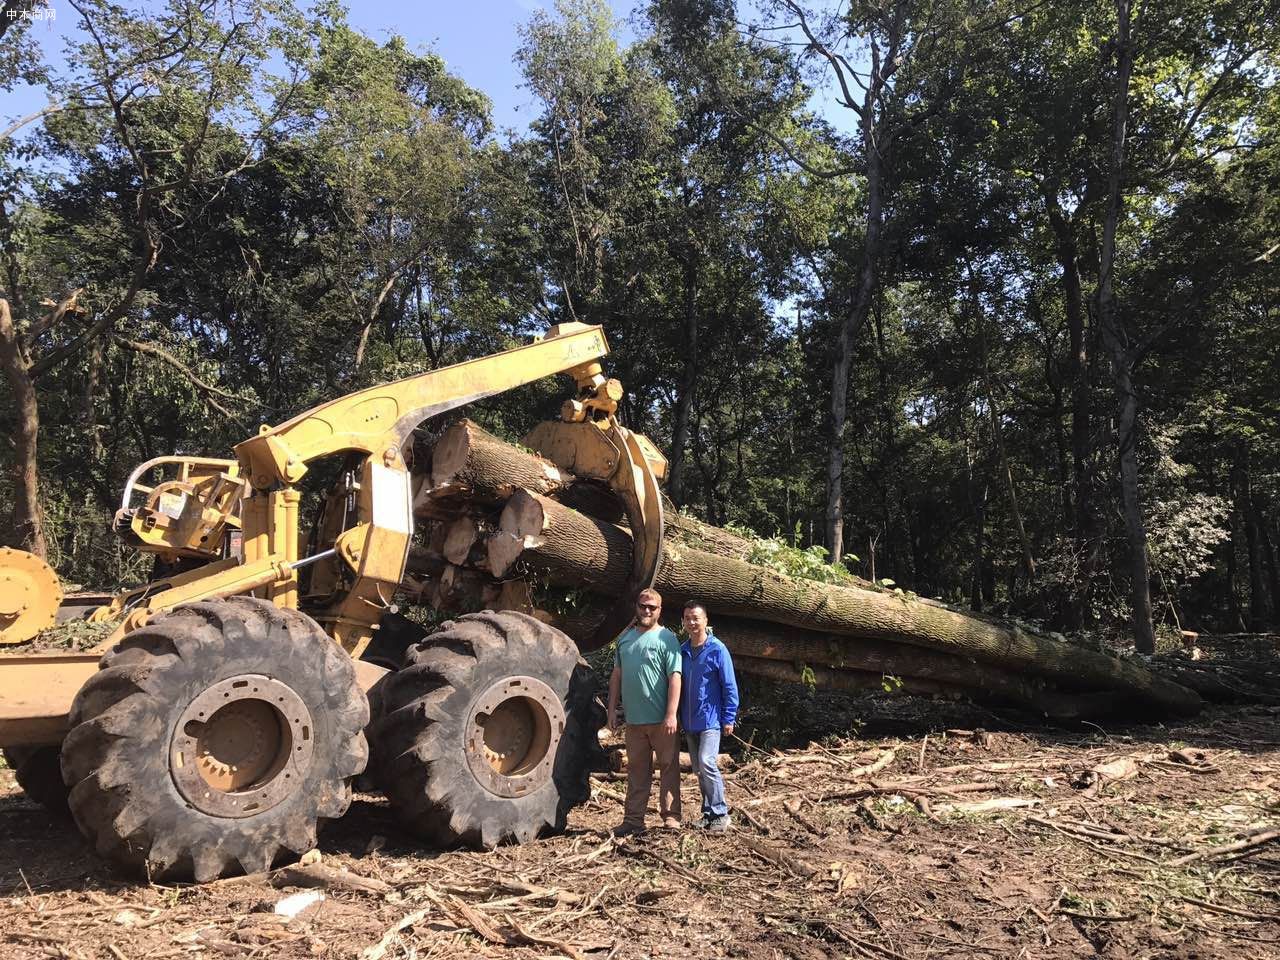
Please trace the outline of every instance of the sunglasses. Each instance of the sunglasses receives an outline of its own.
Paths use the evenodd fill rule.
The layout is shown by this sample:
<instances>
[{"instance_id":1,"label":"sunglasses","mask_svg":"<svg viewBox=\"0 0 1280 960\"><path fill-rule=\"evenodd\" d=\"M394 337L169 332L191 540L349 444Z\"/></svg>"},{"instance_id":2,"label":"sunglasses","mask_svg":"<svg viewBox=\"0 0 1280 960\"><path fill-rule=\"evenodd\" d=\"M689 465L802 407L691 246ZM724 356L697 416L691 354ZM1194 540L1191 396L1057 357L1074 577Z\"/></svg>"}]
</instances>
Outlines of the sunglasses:
<instances>
[{"instance_id":1,"label":"sunglasses","mask_svg":"<svg viewBox=\"0 0 1280 960\"><path fill-rule=\"evenodd\" d=\"M655 611L660 609L660 605L639 603L637 605L637 609L647 611Z\"/></svg>"}]
</instances>

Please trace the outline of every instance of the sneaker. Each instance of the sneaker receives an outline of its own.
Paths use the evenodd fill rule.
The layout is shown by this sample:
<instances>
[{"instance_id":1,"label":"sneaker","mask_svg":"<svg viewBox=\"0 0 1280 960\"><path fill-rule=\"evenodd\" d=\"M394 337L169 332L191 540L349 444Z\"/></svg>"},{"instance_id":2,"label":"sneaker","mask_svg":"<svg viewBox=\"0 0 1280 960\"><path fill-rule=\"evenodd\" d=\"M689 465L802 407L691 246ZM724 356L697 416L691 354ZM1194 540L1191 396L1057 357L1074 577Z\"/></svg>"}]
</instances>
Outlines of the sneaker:
<instances>
[{"instance_id":1,"label":"sneaker","mask_svg":"<svg viewBox=\"0 0 1280 960\"><path fill-rule=\"evenodd\" d=\"M730 815L726 815L714 817L709 819L706 829L711 833L726 833L729 829L731 825L731 820Z\"/></svg>"},{"instance_id":2,"label":"sneaker","mask_svg":"<svg viewBox=\"0 0 1280 960\"><path fill-rule=\"evenodd\" d=\"M637 824L625 822L611 830L612 836L616 838L623 838L644 833L646 828L641 824Z\"/></svg>"},{"instance_id":3,"label":"sneaker","mask_svg":"<svg viewBox=\"0 0 1280 960\"><path fill-rule=\"evenodd\" d=\"M663 820L663 825L664 829L677 831L681 829L681 821L674 817L668 817Z\"/></svg>"},{"instance_id":4,"label":"sneaker","mask_svg":"<svg viewBox=\"0 0 1280 960\"><path fill-rule=\"evenodd\" d=\"M697 830L704 830L708 828L713 818L713 817L704 814L701 818L691 823L689 828Z\"/></svg>"}]
</instances>

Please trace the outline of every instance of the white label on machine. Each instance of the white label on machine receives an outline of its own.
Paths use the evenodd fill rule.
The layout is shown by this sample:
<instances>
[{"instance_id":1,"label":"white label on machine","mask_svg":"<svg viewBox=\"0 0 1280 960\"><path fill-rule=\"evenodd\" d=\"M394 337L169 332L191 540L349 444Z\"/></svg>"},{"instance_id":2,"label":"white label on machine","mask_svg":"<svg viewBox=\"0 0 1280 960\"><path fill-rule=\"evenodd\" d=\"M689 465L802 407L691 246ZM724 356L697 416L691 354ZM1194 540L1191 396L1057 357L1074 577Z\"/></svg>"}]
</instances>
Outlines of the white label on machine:
<instances>
[{"instance_id":1,"label":"white label on machine","mask_svg":"<svg viewBox=\"0 0 1280 960\"><path fill-rule=\"evenodd\" d=\"M187 495L183 493L175 493L163 492L158 496L157 509L161 514L175 520L180 518L187 501Z\"/></svg>"},{"instance_id":2,"label":"white label on machine","mask_svg":"<svg viewBox=\"0 0 1280 960\"><path fill-rule=\"evenodd\" d=\"M372 522L373 526L409 535L413 534L409 475L406 471L389 468L373 462L370 466L370 479L372 483Z\"/></svg>"}]
</instances>

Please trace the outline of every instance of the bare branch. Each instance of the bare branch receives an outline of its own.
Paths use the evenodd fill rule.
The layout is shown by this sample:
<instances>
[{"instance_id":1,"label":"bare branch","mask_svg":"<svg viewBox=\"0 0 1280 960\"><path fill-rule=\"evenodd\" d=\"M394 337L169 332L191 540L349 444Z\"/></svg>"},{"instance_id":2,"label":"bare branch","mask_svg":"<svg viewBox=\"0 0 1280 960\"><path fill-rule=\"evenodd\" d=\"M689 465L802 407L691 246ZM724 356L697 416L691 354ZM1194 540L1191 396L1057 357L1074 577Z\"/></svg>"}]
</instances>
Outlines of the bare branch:
<instances>
[{"instance_id":1,"label":"bare branch","mask_svg":"<svg viewBox=\"0 0 1280 960\"><path fill-rule=\"evenodd\" d=\"M62 111L68 109L65 105L51 103L44 108L34 112L16 121L0 133L0 143L6 141L18 130L32 122Z\"/></svg>"},{"instance_id":2,"label":"bare branch","mask_svg":"<svg viewBox=\"0 0 1280 960\"><path fill-rule=\"evenodd\" d=\"M1249 262L1252 264L1263 262L1270 262L1272 255L1280 250L1280 243L1277 243Z\"/></svg>"},{"instance_id":3,"label":"bare branch","mask_svg":"<svg viewBox=\"0 0 1280 960\"><path fill-rule=\"evenodd\" d=\"M808 40L811 48L827 60L834 72L842 92L841 103L862 117L865 109L856 102L849 87L840 59L815 35L808 22L803 10L795 0L784 0L785 5L797 16L802 31ZM872 83L874 84L875 74L873 70Z\"/></svg>"},{"instance_id":4,"label":"bare branch","mask_svg":"<svg viewBox=\"0 0 1280 960\"><path fill-rule=\"evenodd\" d=\"M98 320L71 342L53 351L35 363L31 369L32 380L38 378L91 342L108 330L131 309L147 275L154 265L159 253L159 246L146 230L144 225L144 251L137 264L129 286L119 301Z\"/></svg>"},{"instance_id":5,"label":"bare branch","mask_svg":"<svg viewBox=\"0 0 1280 960\"><path fill-rule=\"evenodd\" d=\"M41 306L47 306L52 308L46 315L32 325L25 337L29 344L33 344L38 338L57 324L69 313L80 313L84 311L78 305L78 299L84 288L78 288L58 302L49 299L43 300Z\"/></svg>"},{"instance_id":6,"label":"bare branch","mask_svg":"<svg viewBox=\"0 0 1280 960\"><path fill-rule=\"evenodd\" d=\"M794 152L790 145L768 128L759 126L749 121L744 121L752 131L763 135L774 143L786 154L789 159L802 169L815 176L828 179L851 175L858 172L856 167L840 167L828 169L823 169L810 164Z\"/></svg>"},{"instance_id":7,"label":"bare branch","mask_svg":"<svg viewBox=\"0 0 1280 960\"><path fill-rule=\"evenodd\" d=\"M248 433L248 427L233 413L218 402L217 398L240 402L244 402L243 398L209 383L196 375L188 366L172 354L155 343L134 340L118 335L112 339L119 345L138 353L155 357L166 365L182 374L188 382L202 392L204 401L216 411L233 422L241 429Z\"/></svg>"}]
</instances>

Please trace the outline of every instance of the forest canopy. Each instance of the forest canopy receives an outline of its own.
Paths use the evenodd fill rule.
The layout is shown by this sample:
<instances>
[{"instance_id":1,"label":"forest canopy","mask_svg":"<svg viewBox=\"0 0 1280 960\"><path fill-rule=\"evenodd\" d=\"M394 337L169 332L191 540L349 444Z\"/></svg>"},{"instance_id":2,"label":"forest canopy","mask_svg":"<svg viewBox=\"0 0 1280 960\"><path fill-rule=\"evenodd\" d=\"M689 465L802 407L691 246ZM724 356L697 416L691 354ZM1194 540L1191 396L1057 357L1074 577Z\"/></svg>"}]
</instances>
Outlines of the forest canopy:
<instances>
[{"instance_id":1,"label":"forest canopy","mask_svg":"<svg viewBox=\"0 0 1280 960\"><path fill-rule=\"evenodd\" d=\"M1151 650L1157 632L1280 630L1280 125L1278 4L1219 0L811 3L800 0L655 0L637 7L626 41L606 0L559 0L524 23L517 61L537 114L527 131L495 131L489 98L451 73L438 53L360 34L336 1L305 8L280 0L169 0L136 7L68 0L79 26L65 59L45 63L30 34L36 0L6 0L0 20L0 89L37 84L49 105L0 134L0 541L45 555L69 581L106 587L147 573L109 530L123 481L138 462L167 453L224 453L257 429L345 391L500 350L566 319L603 324L613 350L608 369L626 385L622 417L668 453L670 497L689 513L812 549L867 579L1064 629L1100 629ZM468 414L512 438L558 410L563 385L547 382L490 401Z\"/></svg>"}]
</instances>

